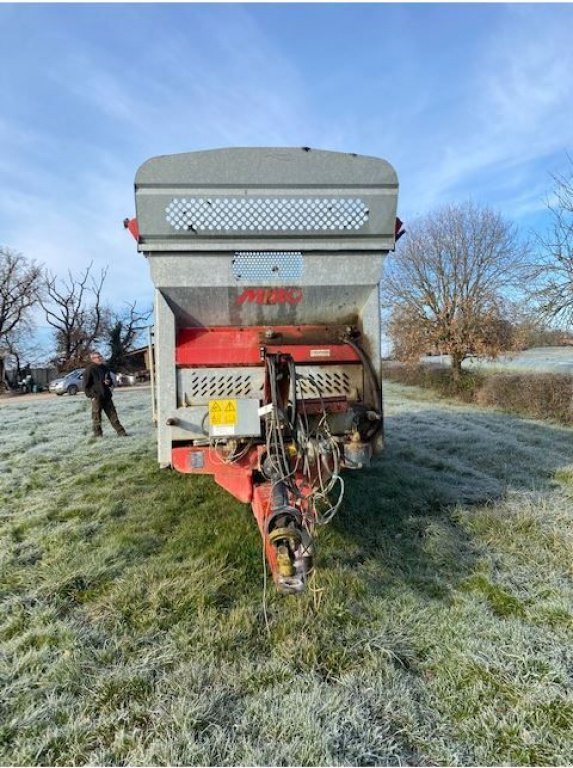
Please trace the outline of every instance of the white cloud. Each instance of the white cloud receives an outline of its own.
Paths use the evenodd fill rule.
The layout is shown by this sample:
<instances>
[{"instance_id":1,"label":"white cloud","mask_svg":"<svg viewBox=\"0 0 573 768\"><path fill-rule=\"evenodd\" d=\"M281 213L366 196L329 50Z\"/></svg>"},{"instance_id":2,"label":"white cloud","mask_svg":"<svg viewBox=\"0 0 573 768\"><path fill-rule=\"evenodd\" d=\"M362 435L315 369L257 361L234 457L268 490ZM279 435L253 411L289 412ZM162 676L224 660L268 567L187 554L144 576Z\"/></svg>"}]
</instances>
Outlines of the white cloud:
<instances>
[{"instance_id":1,"label":"white cloud","mask_svg":"<svg viewBox=\"0 0 573 768\"><path fill-rule=\"evenodd\" d=\"M170 37L169 46L156 45L151 54L153 77L144 77L135 66L119 70L101 47L73 48L50 67L50 79L73 110L81 110L94 121L94 130L75 137L77 162L66 156L66 139L56 142L48 135L19 133L19 127L5 120L0 126L2 137L11 136L14 152L5 155L0 173L12 182L12 194L0 203L0 216L7 222L2 232L9 245L46 264L54 273L83 270L92 261L96 270L109 265L105 296L113 303L136 297L141 303L152 295L147 263L121 225L124 217L134 213L133 181L138 165L152 155L216 146L288 143L290 135L303 132L304 110L296 70L271 47L244 12L237 17L235 30L211 22L207 23L208 45L195 53L190 47L188 35ZM60 162L42 162L33 149L37 140L51 146L46 158L52 159L60 152ZM242 45L235 44L240 31ZM108 146L106 135L115 137Z\"/></svg>"},{"instance_id":2,"label":"white cloud","mask_svg":"<svg viewBox=\"0 0 573 768\"><path fill-rule=\"evenodd\" d=\"M434 151L420 169L409 168L409 181L414 186L407 202L418 213L456 197L479 194L490 198L493 204L502 205L508 216L520 217L544 209L544 192L549 184L549 172L556 155L563 154L572 141L573 109L573 52L569 44L569 28L550 8L507 6L497 26L491 28L480 58L474 62L473 72L466 72L466 98L461 100L451 114L446 114L440 131L432 137Z\"/></svg>"}]
</instances>

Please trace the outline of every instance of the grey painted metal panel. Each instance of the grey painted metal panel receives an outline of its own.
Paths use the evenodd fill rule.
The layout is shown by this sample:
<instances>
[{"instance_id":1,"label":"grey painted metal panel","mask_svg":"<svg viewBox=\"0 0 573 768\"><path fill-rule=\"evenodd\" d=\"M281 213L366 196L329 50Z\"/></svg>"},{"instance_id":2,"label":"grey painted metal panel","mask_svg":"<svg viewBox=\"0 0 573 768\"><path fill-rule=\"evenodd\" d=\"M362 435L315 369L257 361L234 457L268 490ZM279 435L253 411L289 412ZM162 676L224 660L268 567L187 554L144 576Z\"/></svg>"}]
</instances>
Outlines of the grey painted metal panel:
<instances>
[{"instance_id":1,"label":"grey painted metal panel","mask_svg":"<svg viewBox=\"0 0 573 768\"><path fill-rule=\"evenodd\" d=\"M319 150L256 148L234 148L152 158L141 166L135 180L137 216L140 234L139 249L145 252L162 251L254 250L276 249L335 250L354 248L389 249L393 247L397 192L397 179L394 169L383 159Z\"/></svg>"},{"instance_id":2,"label":"grey painted metal panel","mask_svg":"<svg viewBox=\"0 0 573 768\"><path fill-rule=\"evenodd\" d=\"M380 158L315 149L270 147L266 148L226 148L160 156L149 159L138 169L135 180L136 188L143 188L161 185L176 189L186 186L191 178L197 185L211 184L224 188L237 188L265 184L281 190L289 186L302 187L354 185L358 179L366 186L373 187L384 186L397 187L396 172L388 162Z\"/></svg>"},{"instance_id":3,"label":"grey painted metal panel","mask_svg":"<svg viewBox=\"0 0 573 768\"><path fill-rule=\"evenodd\" d=\"M208 421L208 405L199 405L197 406L173 408L166 416L164 422L159 425L159 433L164 435L171 449L171 441L207 440L209 436ZM175 425L166 425L167 418L175 419Z\"/></svg>"},{"instance_id":4,"label":"grey painted metal panel","mask_svg":"<svg viewBox=\"0 0 573 768\"><path fill-rule=\"evenodd\" d=\"M209 326L295 325L306 324L355 324L358 320L361 309L373 292L376 298L378 294L377 286L348 285L336 287L320 287L305 288L300 302L293 304L288 302L272 304L260 304L256 301L239 304L237 299L245 289L227 288L195 289L173 288L161 289L177 319L178 327Z\"/></svg>"},{"instance_id":5,"label":"grey painted metal panel","mask_svg":"<svg viewBox=\"0 0 573 768\"><path fill-rule=\"evenodd\" d=\"M374 292L377 298L382 265L382 255L375 253L354 253L334 256L323 253L303 254L303 269L299 279L286 281L282 285L303 289L296 303L259 304L257 300L240 302L240 298L248 285L237 279L233 271L233 253L224 256L199 255L192 257L154 254L149 259L153 283L164 292L180 326L240 325L356 323L363 306ZM261 286L263 282L253 281L252 286ZM269 281L266 285L273 286L279 283Z\"/></svg>"},{"instance_id":6,"label":"grey painted metal panel","mask_svg":"<svg viewBox=\"0 0 573 768\"><path fill-rule=\"evenodd\" d=\"M195 406L191 408L180 408L172 414L179 422L173 426L166 425L162 427L168 440L175 444L193 442L198 445L206 445L209 439L208 422L208 406ZM353 417L352 412L330 414L329 422L332 433L336 435L341 435L350 430ZM320 419L320 415L308 417L311 424L316 420ZM206 431L203 425L207 425Z\"/></svg>"},{"instance_id":7,"label":"grey painted metal panel","mask_svg":"<svg viewBox=\"0 0 573 768\"><path fill-rule=\"evenodd\" d=\"M245 398L262 397L262 392L264 381L264 367L240 367L236 366L231 368L178 368L177 373L178 401L180 406L186 405L207 405L210 399Z\"/></svg>"},{"instance_id":8,"label":"grey painted metal panel","mask_svg":"<svg viewBox=\"0 0 573 768\"><path fill-rule=\"evenodd\" d=\"M178 414L183 408L209 404L210 399L247 399L256 398L261 399L264 381L264 366L258 367L233 367L177 368ZM307 399L317 398L317 387L323 397L346 396L351 400L360 400L363 394L363 374L361 364L340 364L296 365L296 372L299 379L298 396Z\"/></svg>"},{"instance_id":9,"label":"grey painted metal panel","mask_svg":"<svg viewBox=\"0 0 573 768\"><path fill-rule=\"evenodd\" d=\"M282 251L287 250L326 251L336 252L361 250L366 251L391 251L394 247L395 239L394 234L383 237L360 238L347 236L343 239L330 239L308 236L294 236L290 240L279 235L256 239L249 237L240 240L229 238L222 238L204 239L194 242L183 240L179 242L174 239L157 240L152 243L148 241L141 241L138 245L138 250L146 254L181 253L193 255L197 252L204 253L236 250L265 251L273 249Z\"/></svg>"},{"instance_id":10,"label":"grey painted metal panel","mask_svg":"<svg viewBox=\"0 0 573 768\"><path fill-rule=\"evenodd\" d=\"M297 381L297 398L306 399L312 399L318 396L325 397L346 397L351 401L360 401L363 396L363 372L361 364L349 364L311 365L296 365Z\"/></svg>"},{"instance_id":11,"label":"grey painted metal panel","mask_svg":"<svg viewBox=\"0 0 573 768\"><path fill-rule=\"evenodd\" d=\"M180 286L188 288L195 287L244 286L245 282L236 278L233 268L234 251L220 256L207 254L189 255L175 255L168 252L160 255L154 254L148 258L154 285L159 288ZM374 285L380 282L382 263L382 253L361 253L356 251L342 254L316 253L303 253L303 268L299 278L284 280L284 285L304 286L353 285Z\"/></svg>"},{"instance_id":12,"label":"grey painted metal panel","mask_svg":"<svg viewBox=\"0 0 573 768\"><path fill-rule=\"evenodd\" d=\"M155 296L155 331L154 335L156 347L157 417L158 425L158 460L161 466L168 467L171 463L171 436L169 430L165 425L168 418L176 407L175 333L175 317L165 298L160 291L156 289Z\"/></svg>"}]
</instances>

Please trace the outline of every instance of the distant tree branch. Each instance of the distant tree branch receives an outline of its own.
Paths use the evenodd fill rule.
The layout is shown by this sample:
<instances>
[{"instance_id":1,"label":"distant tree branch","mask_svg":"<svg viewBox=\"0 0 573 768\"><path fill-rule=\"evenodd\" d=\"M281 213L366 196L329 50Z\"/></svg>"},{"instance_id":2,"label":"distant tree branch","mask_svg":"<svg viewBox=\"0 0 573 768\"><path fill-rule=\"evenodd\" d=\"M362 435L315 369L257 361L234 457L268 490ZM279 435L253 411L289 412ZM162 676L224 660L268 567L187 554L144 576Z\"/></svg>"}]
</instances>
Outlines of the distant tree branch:
<instances>
[{"instance_id":1,"label":"distant tree branch","mask_svg":"<svg viewBox=\"0 0 573 768\"><path fill-rule=\"evenodd\" d=\"M554 186L553 191L553 201L546 203L552 221L548 232L537 237L539 248L535 261L530 264L529 279L532 288L529 295L537 304L539 313L544 321L573 326L573 160L569 157L570 170L568 174L556 174L552 176Z\"/></svg>"},{"instance_id":2,"label":"distant tree branch","mask_svg":"<svg viewBox=\"0 0 573 768\"><path fill-rule=\"evenodd\" d=\"M0 341L16 329L18 325L26 319L31 309L38 303L43 271L42 267L33 262L28 261L23 255L4 247L0 247Z\"/></svg>"},{"instance_id":3,"label":"distant tree branch","mask_svg":"<svg viewBox=\"0 0 573 768\"><path fill-rule=\"evenodd\" d=\"M152 308L138 310L135 301L131 303L127 302L124 310L112 316L108 331L108 338L110 349L110 365L115 368L126 367L127 357L140 333L148 327L148 321L152 313Z\"/></svg>"},{"instance_id":4,"label":"distant tree branch","mask_svg":"<svg viewBox=\"0 0 573 768\"><path fill-rule=\"evenodd\" d=\"M56 351L62 367L68 367L79 364L85 360L90 350L99 340L104 332L106 309L102 306L101 293L107 274L107 268L101 270L97 279L91 272L93 264L92 263L76 277L69 269L67 279L61 279L50 273L46 278L44 295L41 302L47 322L55 331Z\"/></svg>"}]
</instances>

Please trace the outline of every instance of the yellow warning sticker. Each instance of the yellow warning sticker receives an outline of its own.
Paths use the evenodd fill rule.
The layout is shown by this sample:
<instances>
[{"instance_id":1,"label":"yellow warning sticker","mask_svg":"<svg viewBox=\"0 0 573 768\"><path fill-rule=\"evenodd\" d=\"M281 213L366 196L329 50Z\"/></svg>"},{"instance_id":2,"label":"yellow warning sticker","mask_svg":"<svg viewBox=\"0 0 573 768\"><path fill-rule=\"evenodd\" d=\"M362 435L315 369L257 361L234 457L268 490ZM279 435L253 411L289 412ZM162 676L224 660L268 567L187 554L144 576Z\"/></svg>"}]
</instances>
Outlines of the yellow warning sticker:
<instances>
[{"instance_id":1,"label":"yellow warning sticker","mask_svg":"<svg viewBox=\"0 0 573 768\"><path fill-rule=\"evenodd\" d=\"M221 401L215 400L209 400L209 418L211 425L220 425L222 422L222 414Z\"/></svg>"},{"instance_id":2,"label":"yellow warning sticker","mask_svg":"<svg viewBox=\"0 0 573 768\"><path fill-rule=\"evenodd\" d=\"M237 422L237 403L235 399L229 399L225 400L209 400L209 418L212 426L229 425L235 425Z\"/></svg>"}]
</instances>

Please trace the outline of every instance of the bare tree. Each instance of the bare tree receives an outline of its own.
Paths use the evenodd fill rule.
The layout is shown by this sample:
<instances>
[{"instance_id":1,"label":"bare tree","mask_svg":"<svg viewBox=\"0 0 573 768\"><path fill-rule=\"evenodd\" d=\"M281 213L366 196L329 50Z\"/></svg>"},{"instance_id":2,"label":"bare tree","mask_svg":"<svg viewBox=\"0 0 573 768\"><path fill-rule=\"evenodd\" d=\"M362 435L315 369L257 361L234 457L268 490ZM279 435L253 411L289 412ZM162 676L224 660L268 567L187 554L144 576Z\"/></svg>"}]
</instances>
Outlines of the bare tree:
<instances>
[{"instance_id":1,"label":"bare tree","mask_svg":"<svg viewBox=\"0 0 573 768\"><path fill-rule=\"evenodd\" d=\"M112 315L107 334L110 351L109 365L115 369L125 367L127 354L133 347L142 331L147 327L147 323L152 313L152 308L138 311L135 302L129 303L123 311Z\"/></svg>"},{"instance_id":2,"label":"bare tree","mask_svg":"<svg viewBox=\"0 0 573 768\"><path fill-rule=\"evenodd\" d=\"M464 204L446 206L410 225L407 237L395 255L389 258L382 289L383 303L390 312L389 332L399 359L412 361L432 351L450 355L454 381L460 382L463 360L472 354L494 357L502 351L513 348L518 342L512 331L509 296L514 294L527 247L519 243L516 230L499 215L486 207L479 207L469 202Z\"/></svg>"},{"instance_id":3,"label":"bare tree","mask_svg":"<svg viewBox=\"0 0 573 768\"><path fill-rule=\"evenodd\" d=\"M9 353L13 345L15 335L25 327L30 327L30 316L33 309L39 300L39 294L43 273L42 267L32 261L27 260L23 255L5 247L0 247L0 388L4 380L4 353Z\"/></svg>"},{"instance_id":4,"label":"bare tree","mask_svg":"<svg viewBox=\"0 0 573 768\"><path fill-rule=\"evenodd\" d=\"M541 317L547 321L571 327L573 323L573 160L569 157L570 167L569 174L554 175L554 202L548 203L551 219L550 229L547 235L540 235L538 239L541 249L531 270L530 277L533 285L532 298L537 302Z\"/></svg>"},{"instance_id":5,"label":"bare tree","mask_svg":"<svg viewBox=\"0 0 573 768\"><path fill-rule=\"evenodd\" d=\"M69 270L67 279L59 279L51 273L46 280L45 293L41 303L48 323L55 330L56 355L59 368L64 370L76 367L85 362L91 349L100 339L104 333L109 313L102 303L101 294L108 268L102 269L98 279L91 275L92 263L77 278Z\"/></svg>"},{"instance_id":6,"label":"bare tree","mask_svg":"<svg viewBox=\"0 0 573 768\"><path fill-rule=\"evenodd\" d=\"M22 373L22 362L26 361L27 366L37 367L41 367L45 361L46 357L46 352L38 338L34 333L34 328L27 321L21 323L10 333L6 343L6 349L15 364L15 375L19 379Z\"/></svg>"}]
</instances>

